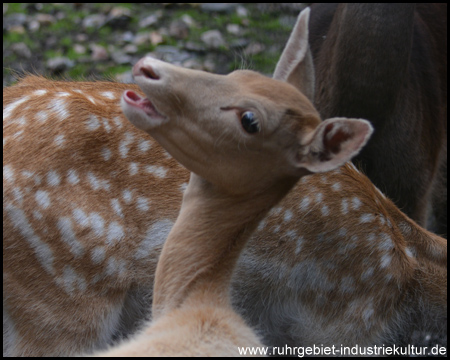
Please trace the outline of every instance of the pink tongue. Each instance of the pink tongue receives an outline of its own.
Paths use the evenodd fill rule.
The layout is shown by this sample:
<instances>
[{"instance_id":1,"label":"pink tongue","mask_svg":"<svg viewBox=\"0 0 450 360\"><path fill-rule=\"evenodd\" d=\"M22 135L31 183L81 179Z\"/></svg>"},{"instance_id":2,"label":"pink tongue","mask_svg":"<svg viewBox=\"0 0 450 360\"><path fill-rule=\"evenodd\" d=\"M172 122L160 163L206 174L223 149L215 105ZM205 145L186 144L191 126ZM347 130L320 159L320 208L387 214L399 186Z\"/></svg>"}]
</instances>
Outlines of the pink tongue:
<instances>
[{"instance_id":1,"label":"pink tongue","mask_svg":"<svg viewBox=\"0 0 450 360\"><path fill-rule=\"evenodd\" d=\"M135 91L128 90L125 93L125 99L128 104L132 105L141 109L147 114L151 116L160 116L158 112L156 110L153 105L147 98L143 98L134 92Z\"/></svg>"}]
</instances>

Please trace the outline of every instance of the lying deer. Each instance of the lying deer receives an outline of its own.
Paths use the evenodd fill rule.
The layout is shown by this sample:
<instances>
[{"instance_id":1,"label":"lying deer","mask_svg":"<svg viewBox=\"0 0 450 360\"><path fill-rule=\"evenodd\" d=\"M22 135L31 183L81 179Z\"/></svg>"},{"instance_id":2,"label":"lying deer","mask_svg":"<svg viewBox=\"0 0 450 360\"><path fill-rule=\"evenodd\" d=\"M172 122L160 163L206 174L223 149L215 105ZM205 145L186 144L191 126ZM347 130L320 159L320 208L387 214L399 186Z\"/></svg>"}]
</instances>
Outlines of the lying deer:
<instances>
[{"instance_id":1,"label":"lying deer","mask_svg":"<svg viewBox=\"0 0 450 360\"><path fill-rule=\"evenodd\" d=\"M134 331L150 307L155 267L163 244L178 215L183 193L190 174L152 139L129 123L118 104L125 90L130 89L143 96L138 87L107 82L58 82L30 76L15 86L4 89L4 211L3 215L4 259L4 353L11 355L67 355L99 349ZM257 227L238 262L233 281L233 302L268 345L313 343L370 344L400 338L396 331L400 318L404 332L424 321L441 328L446 318L446 241L423 230L394 207L361 173L347 165L330 173L309 176L306 182L300 181ZM296 68L298 53L306 41L305 32L297 25L275 71L279 78L302 80L303 94L312 94L313 75L308 51ZM173 102L202 106L201 97L193 104L184 101L188 93L167 99ZM218 149L232 138L233 133L225 132L214 141ZM262 96L273 89L257 88ZM248 143L241 141L237 148L244 150ZM337 315L341 309L352 316Z\"/></svg>"}]
</instances>

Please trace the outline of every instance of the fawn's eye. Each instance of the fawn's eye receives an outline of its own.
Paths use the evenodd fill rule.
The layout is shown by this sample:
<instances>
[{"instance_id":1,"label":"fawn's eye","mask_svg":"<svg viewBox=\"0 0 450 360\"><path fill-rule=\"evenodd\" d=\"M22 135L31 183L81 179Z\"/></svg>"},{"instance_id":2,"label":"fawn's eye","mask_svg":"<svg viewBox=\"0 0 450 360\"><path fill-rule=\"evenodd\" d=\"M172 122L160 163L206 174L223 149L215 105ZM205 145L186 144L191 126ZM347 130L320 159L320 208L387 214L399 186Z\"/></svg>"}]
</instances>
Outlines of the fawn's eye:
<instances>
[{"instance_id":1,"label":"fawn's eye","mask_svg":"<svg viewBox=\"0 0 450 360\"><path fill-rule=\"evenodd\" d=\"M247 133L252 134L256 133L260 131L260 125L256 118L255 114L254 113L250 111L245 111L241 116L241 123L244 129Z\"/></svg>"}]
</instances>

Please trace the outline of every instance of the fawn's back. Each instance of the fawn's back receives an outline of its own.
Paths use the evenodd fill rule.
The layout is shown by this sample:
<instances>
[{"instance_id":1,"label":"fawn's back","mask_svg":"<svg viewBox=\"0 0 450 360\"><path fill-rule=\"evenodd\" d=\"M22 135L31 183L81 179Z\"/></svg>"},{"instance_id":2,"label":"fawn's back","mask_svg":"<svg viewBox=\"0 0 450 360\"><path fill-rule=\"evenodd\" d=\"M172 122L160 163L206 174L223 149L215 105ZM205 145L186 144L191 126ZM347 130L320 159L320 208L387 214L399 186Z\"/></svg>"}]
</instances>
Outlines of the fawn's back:
<instances>
[{"instance_id":1,"label":"fawn's back","mask_svg":"<svg viewBox=\"0 0 450 360\"><path fill-rule=\"evenodd\" d=\"M119 105L119 99L125 89L140 89L132 85L103 82L88 83L78 82L56 82L33 76L20 81L18 85L4 89L3 171L4 307L11 326L8 328L26 343L35 343L48 348L42 354L56 354L65 342L79 344L80 348L107 341L117 329L126 293L137 282L151 286L159 251L176 217L184 188L188 180L188 172L175 161L150 137L143 134L126 120ZM84 331L73 330L81 327Z\"/></svg>"}]
</instances>

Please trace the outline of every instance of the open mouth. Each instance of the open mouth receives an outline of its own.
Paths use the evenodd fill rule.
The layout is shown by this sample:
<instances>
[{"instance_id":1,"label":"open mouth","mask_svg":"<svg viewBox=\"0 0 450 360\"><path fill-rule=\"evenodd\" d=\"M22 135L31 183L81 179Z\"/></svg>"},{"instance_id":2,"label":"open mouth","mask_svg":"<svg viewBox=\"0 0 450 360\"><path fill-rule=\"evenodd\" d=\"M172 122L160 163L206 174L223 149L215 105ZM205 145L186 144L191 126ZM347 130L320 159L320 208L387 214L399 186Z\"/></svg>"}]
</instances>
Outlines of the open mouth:
<instances>
[{"instance_id":1,"label":"open mouth","mask_svg":"<svg viewBox=\"0 0 450 360\"><path fill-rule=\"evenodd\" d=\"M123 98L127 104L128 104L143 111L150 117L155 118L155 117L160 118L164 118L164 116L159 113L156 109L152 102L147 98L142 97L131 90L126 90L123 95Z\"/></svg>"}]
</instances>

